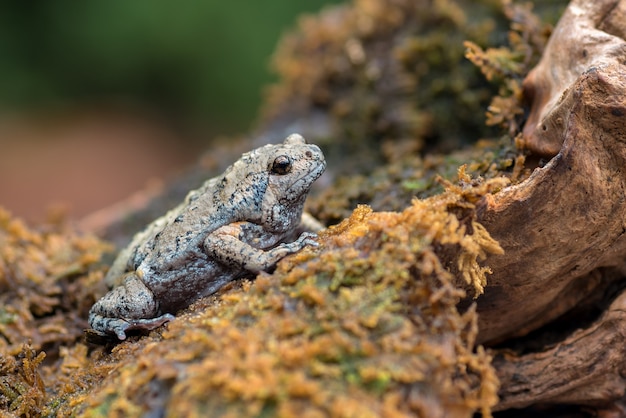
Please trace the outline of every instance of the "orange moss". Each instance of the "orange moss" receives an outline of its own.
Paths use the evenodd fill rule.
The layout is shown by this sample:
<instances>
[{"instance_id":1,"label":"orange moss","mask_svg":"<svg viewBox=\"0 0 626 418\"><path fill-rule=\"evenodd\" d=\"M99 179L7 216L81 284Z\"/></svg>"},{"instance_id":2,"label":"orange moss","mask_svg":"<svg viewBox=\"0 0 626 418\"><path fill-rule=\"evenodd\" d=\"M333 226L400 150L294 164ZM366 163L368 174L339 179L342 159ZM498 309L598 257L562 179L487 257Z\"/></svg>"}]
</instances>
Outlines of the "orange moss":
<instances>
[{"instance_id":1,"label":"orange moss","mask_svg":"<svg viewBox=\"0 0 626 418\"><path fill-rule=\"evenodd\" d=\"M81 385L80 379L74 381L64 380L55 367L60 351L63 358L68 351L75 351L77 346L72 349L62 347L72 347L82 336L87 312L101 286L102 268L97 265L103 254L110 247L92 236L80 234L65 225L48 226L39 230L30 229L21 220L12 218L8 212L0 207L0 411L7 411L18 416L39 416L45 409L50 400L47 388L59 393L75 392Z\"/></svg>"},{"instance_id":2,"label":"orange moss","mask_svg":"<svg viewBox=\"0 0 626 418\"><path fill-rule=\"evenodd\" d=\"M80 337L86 324L84 317L95 298L94 294L102 277L102 269L94 268L104 252L111 248L92 236L78 234L66 226L48 227L40 231L30 230L21 220L12 218L6 210L0 209L0 308L2 319L0 323L0 348L3 353L14 355L21 351L23 343L30 341L31 348L38 350L64 343L73 343Z\"/></svg>"},{"instance_id":3,"label":"orange moss","mask_svg":"<svg viewBox=\"0 0 626 418\"><path fill-rule=\"evenodd\" d=\"M453 411L459 416L471 416L477 409L487 415L496 401L497 382L487 354L481 349L475 350L476 318L473 308L461 315L455 306L465 292L457 287L458 281L445 267L435 248L457 248L455 260L466 259L458 266L482 278L471 285L478 292L486 271L476 260L485 252L502 251L473 220L473 201L478 195L497 190L505 180L471 181L462 175L463 181L442 194L425 200L416 200L403 212L374 212L364 205L357 208L350 218L320 234L320 248L304 250L282 261L273 275L263 273L254 281L224 289L220 295L200 300L167 326L161 337L157 331L149 337L120 343L110 356L117 368L84 399L87 416L137 416L161 409L185 416L436 416Z\"/></svg>"},{"instance_id":4,"label":"orange moss","mask_svg":"<svg viewBox=\"0 0 626 418\"><path fill-rule=\"evenodd\" d=\"M444 188L440 178L451 180L456 178L458 167L465 164L471 176L487 179L499 177L509 177L515 184L530 175L530 171L524 167L524 157L509 138L504 138L499 141L481 141L472 148L459 151L446 155L428 155L423 158L410 156L376 168L366 175L341 176L336 179L333 186L314 196L309 197L306 208L319 219L328 224L336 223L350 215L353 208L359 204L368 204L376 211L400 211L407 207L415 197L425 198L442 192Z\"/></svg>"},{"instance_id":5,"label":"orange moss","mask_svg":"<svg viewBox=\"0 0 626 418\"><path fill-rule=\"evenodd\" d=\"M45 353L42 352L38 353L27 344L24 344L21 351L17 357L0 355L0 411L7 411L18 416L35 416L41 413L46 400L46 395L44 383L38 369L40 364L45 359Z\"/></svg>"}]
</instances>

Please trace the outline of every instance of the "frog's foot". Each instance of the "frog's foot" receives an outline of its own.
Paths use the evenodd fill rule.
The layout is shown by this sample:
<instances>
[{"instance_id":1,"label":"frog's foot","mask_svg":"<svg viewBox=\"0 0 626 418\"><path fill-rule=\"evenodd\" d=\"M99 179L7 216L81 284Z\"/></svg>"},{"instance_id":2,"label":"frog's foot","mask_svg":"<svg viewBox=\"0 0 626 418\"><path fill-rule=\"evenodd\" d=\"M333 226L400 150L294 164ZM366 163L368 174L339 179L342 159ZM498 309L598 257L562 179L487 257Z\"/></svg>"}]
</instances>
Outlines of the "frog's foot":
<instances>
[{"instance_id":1,"label":"frog's foot","mask_svg":"<svg viewBox=\"0 0 626 418\"><path fill-rule=\"evenodd\" d=\"M125 330L140 330L149 331L159 327L166 323L175 319L175 316L171 314L164 314L155 318L143 319L138 319L126 321L129 325Z\"/></svg>"},{"instance_id":2,"label":"frog's foot","mask_svg":"<svg viewBox=\"0 0 626 418\"><path fill-rule=\"evenodd\" d=\"M266 270L270 267L274 266L279 260L286 256L297 252L307 246L315 247L319 247L316 233L303 232L297 240L287 243L282 243L276 247L267 251L258 254L256 259L252 258L253 264L251 265L260 267L264 270Z\"/></svg>"},{"instance_id":3,"label":"frog's foot","mask_svg":"<svg viewBox=\"0 0 626 418\"><path fill-rule=\"evenodd\" d=\"M308 245L308 246L319 247L318 236L316 233L308 232L303 232L295 242L283 244L285 246L289 248L291 252L296 252Z\"/></svg>"},{"instance_id":4,"label":"frog's foot","mask_svg":"<svg viewBox=\"0 0 626 418\"><path fill-rule=\"evenodd\" d=\"M303 232L296 241L288 243L283 243L267 251L254 247L247 243L228 233L213 233L204 241L204 247L207 253L215 259L227 265L235 266L253 272L266 271L271 268L281 259L288 255L299 251L306 246L312 246L316 247L320 244L316 241L317 235L313 233Z\"/></svg>"},{"instance_id":5,"label":"frog's foot","mask_svg":"<svg viewBox=\"0 0 626 418\"><path fill-rule=\"evenodd\" d=\"M165 323L174 319L174 315L169 314L165 314L155 318L145 319L129 319L129 320L118 318L107 318L97 314L92 314L90 318L90 324L95 331L99 334L103 334L103 330L105 330L105 334L115 334L119 340L126 340L126 332L132 330L138 330L149 331L159 327Z\"/></svg>"},{"instance_id":6,"label":"frog's foot","mask_svg":"<svg viewBox=\"0 0 626 418\"><path fill-rule=\"evenodd\" d=\"M89 322L92 328L99 333L108 334L114 334L121 340L126 339L126 331L135 329L148 330L153 329L174 318L169 314L159 316L159 306L151 291L135 273L129 273L126 277L123 285L116 287L94 304L90 311Z\"/></svg>"}]
</instances>

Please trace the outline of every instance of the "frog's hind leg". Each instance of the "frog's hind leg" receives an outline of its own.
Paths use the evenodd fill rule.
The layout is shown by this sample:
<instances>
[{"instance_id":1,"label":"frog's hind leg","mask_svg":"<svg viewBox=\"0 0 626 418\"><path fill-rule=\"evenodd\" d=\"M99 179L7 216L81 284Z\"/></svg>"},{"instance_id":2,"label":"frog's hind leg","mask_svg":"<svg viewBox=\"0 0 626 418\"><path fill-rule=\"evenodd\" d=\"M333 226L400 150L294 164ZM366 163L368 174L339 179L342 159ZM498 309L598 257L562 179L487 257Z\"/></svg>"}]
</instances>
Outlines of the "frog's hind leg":
<instances>
[{"instance_id":1,"label":"frog's hind leg","mask_svg":"<svg viewBox=\"0 0 626 418\"><path fill-rule=\"evenodd\" d=\"M113 289L92 306L89 316L89 324L97 332L116 335L118 339L122 340L126 339L126 331L134 329L147 330L152 330L173 319L174 315L168 314L158 316L158 305L152 293L138 277L135 273L131 273L126 276L124 284Z\"/></svg>"}]
</instances>

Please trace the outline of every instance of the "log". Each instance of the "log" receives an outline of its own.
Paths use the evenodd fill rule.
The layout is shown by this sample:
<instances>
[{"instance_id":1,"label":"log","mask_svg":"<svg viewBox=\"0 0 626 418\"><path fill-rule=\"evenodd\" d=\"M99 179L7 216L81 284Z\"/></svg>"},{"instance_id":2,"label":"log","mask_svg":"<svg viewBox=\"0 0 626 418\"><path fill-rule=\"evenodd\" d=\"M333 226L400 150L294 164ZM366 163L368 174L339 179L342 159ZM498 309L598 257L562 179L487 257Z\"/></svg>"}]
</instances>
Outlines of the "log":
<instances>
[{"instance_id":1,"label":"log","mask_svg":"<svg viewBox=\"0 0 626 418\"><path fill-rule=\"evenodd\" d=\"M491 257L485 262L494 271L484 295L478 301L480 340L485 342L523 335L553 320L582 301L595 286L591 273L601 267L622 266L626 252L626 173L622 172L626 164L626 129L626 68L622 65L588 70L567 93L560 105L570 107L565 123L564 142L561 150L545 167L536 169L528 180L485 199L478 210L478 219L505 250L505 255Z\"/></svg>"},{"instance_id":2,"label":"log","mask_svg":"<svg viewBox=\"0 0 626 418\"><path fill-rule=\"evenodd\" d=\"M603 267L623 267L626 253L626 147L626 41L611 34L593 35L598 45L587 40L578 42L576 36L586 37L601 30L593 28L610 19L607 10L622 14L626 8L626 1L593 1L575 0L569 6L548 45L541 61L525 82L527 91L534 91L531 112L524 133L526 144L533 153L544 155L559 146L558 151L545 166L536 168L529 178L496 194L486 196L479 206L478 219L505 250L505 255L491 255L484 263L494 270L484 295L478 299L480 342L494 342L528 333L555 319L582 301L601 282L593 272ZM581 68L577 65L571 66L571 57L585 56L579 49L597 58L587 60L589 67L568 87L561 86ZM553 95L546 99L546 91ZM626 19L621 24L626 27Z\"/></svg>"},{"instance_id":3,"label":"log","mask_svg":"<svg viewBox=\"0 0 626 418\"><path fill-rule=\"evenodd\" d=\"M612 401L619 401L626 393L625 365L626 351L626 291L618 296L601 317L590 326L579 330L554 347L545 351L521 356L502 354L496 357L493 362L501 385L500 402L495 409L499 410L524 407L535 404L573 404L604 407Z\"/></svg>"},{"instance_id":4,"label":"log","mask_svg":"<svg viewBox=\"0 0 626 418\"><path fill-rule=\"evenodd\" d=\"M479 341L489 345L500 343L493 362L501 384L497 410L543 405L582 405L595 409L602 417L626 416L626 215L626 41L626 0L573 0L556 28L540 62L524 81L524 92L530 103L530 113L524 129L522 142L531 155L549 159L546 165L537 167L527 180L484 198L479 205L477 218L506 251L503 255L492 255L484 262L494 270L484 294L477 300L479 319ZM601 309L601 315L589 322L573 323L580 328L547 345L536 336L552 332L543 327L554 323L573 312L592 308ZM598 304L610 292L614 295ZM517 350L502 349L508 346Z\"/></svg>"}]
</instances>

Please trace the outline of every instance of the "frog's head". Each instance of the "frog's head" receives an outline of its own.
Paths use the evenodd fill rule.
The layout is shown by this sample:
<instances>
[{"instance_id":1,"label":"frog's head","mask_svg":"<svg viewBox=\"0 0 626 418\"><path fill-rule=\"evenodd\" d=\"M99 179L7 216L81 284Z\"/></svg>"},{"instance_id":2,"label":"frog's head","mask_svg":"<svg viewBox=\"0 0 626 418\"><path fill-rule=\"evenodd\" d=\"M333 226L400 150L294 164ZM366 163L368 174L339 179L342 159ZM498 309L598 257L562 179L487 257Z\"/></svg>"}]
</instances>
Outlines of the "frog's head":
<instances>
[{"instance_id":1,"label":"frog's head","mask_svg":"<svg viewBox=\"0 0 626 418\"><path fill-rule=\"evenodd\" d=\"M264 151L266 161L267 185L261 205L262 215L261 223L267 230L286 230L294 228L298 225L306 197L314 181L318 179L324 171L326 166L324 155L318 146L306 143L305 139L300 134L291 134L280 144L267 146Z\"/></svg>"},{"instance_id":2,"label":"frog's head","mask_svg":"<svg viewBox=\"0 0 626 418\"><path fill-rule=\"evenodd\" d=\"M322 152L317 145L307 144L304 138L298 134L290 134L282 144L271 145L266 148L267 170L268 181L261 208L263 213L261 223L267 230L286 230L294 228L299 224L305 199L314 181L320 177L326 168L326 161Z\"/></svg>"},{"instance_id":3,"label":"frog's head","mask_svg":"<svg viewBox=\"0 0 626 418\"><path fill-rule=\"evenodd\" d=\"M315 145L306 143L305 139L299 134L292 134L287 137L282 144L266 145L245 154L226 171L221 180L219 202L228 202L228 207L236 213L236 219L252 222L263 226L266 230L275 232L288 231L298 226L306 196L315 180L324 172L326 165L322 151Z\"/></svg>"},{"instance_id":4,"label":"frog's head","mask_svg":"<svg viewBox=\"0 0 626 418\"><path fill-rule=\"evenodd\" d=\"M268 190L282 203L288 204L307 194L313 183L325 171L326 163L323 154L318 146L306 143L305 139L300 134L292 134L285 139L283 144L270 146L268 154L267 171L269 175Z\"/></svg>"}]
</instances>

